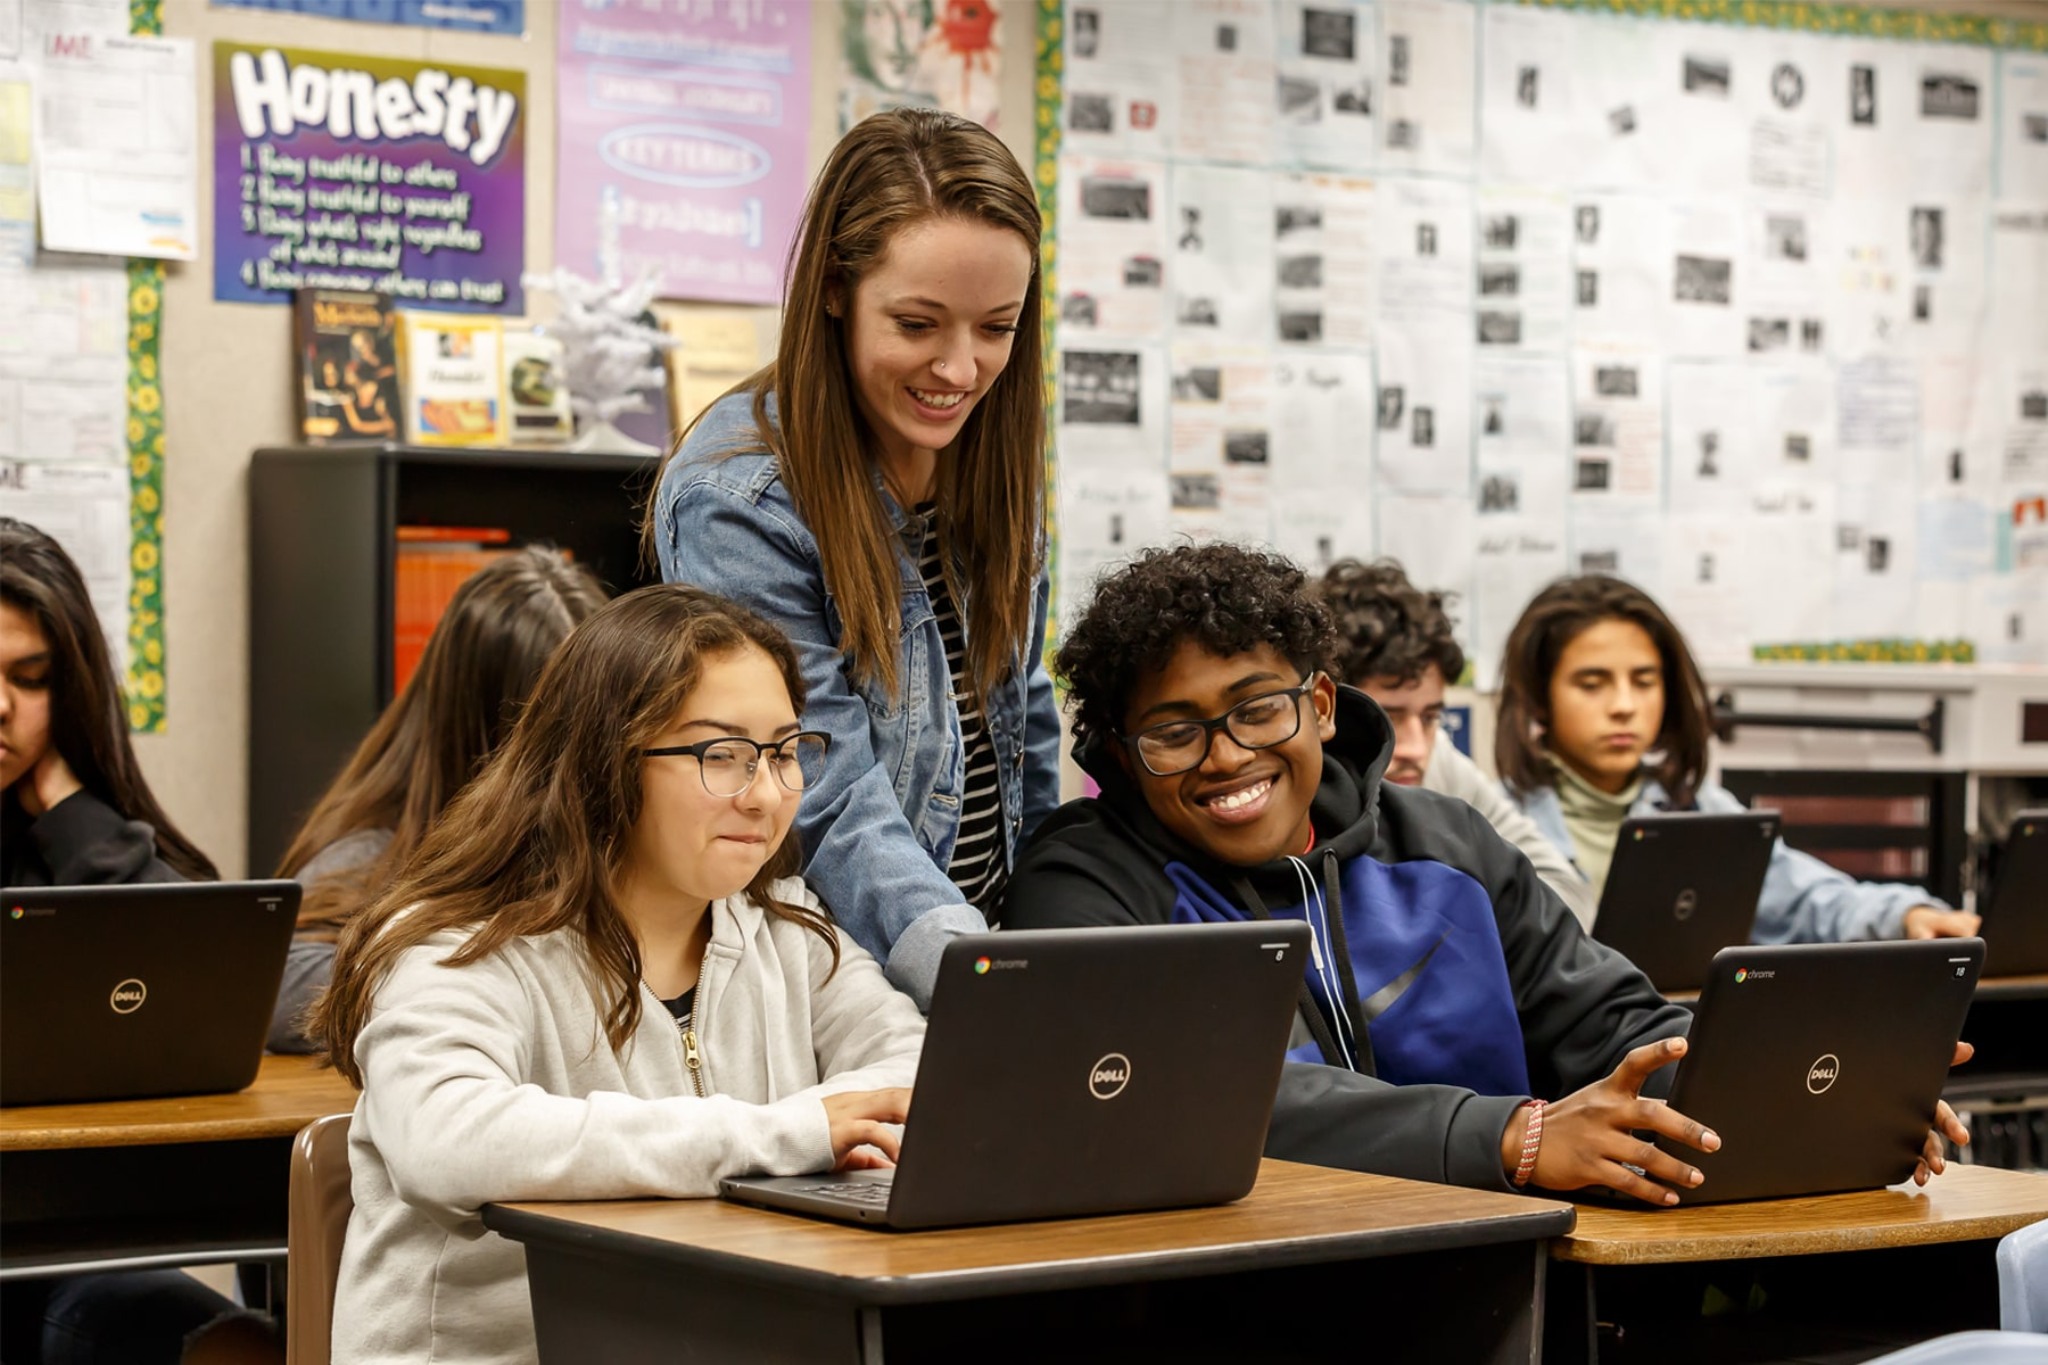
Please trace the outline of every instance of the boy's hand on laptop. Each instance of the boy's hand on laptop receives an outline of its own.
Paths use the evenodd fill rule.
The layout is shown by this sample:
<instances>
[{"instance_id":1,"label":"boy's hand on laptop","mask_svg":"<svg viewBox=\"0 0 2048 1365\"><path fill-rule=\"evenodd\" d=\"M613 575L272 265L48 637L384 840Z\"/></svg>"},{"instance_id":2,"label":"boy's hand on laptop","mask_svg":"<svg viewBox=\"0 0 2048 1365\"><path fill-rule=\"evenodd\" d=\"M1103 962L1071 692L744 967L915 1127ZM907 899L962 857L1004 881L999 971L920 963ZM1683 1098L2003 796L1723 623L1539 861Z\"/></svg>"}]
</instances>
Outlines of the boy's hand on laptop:
<instances>
[{"instance_id":1,"label":"boy's hand on laptop","mask_svg":"<svg viewBox=\"0 0 2048 1365\"><path fill-rule=\"evenodd\" d=\"M1703 1178L1698 1170L1634 1134L1647 1129L1704 1151L1719 1150L1719 1137L1658 1099L1641 1097L1640 1090L1652 1073L1684 1056L1686 1040L1675 1037L1631 1050L1609 1077L1546 1106L1544 1128L1530 1184L1557 1191L1603 1185L1661 1207L1676 1202L1677 1196L1668 1186L1695 1188ZM1505 1168L1513 1172L1518 1160L1524 1124L1511 1122L1502 1143Z\"/></svg>"},{"instance_id":2,"label":"boy's hand on laptop","mask_svg":"<svg viewBox=\"0 0 2048 1365\"><path fill-rule=\"evenodd\" d=\"M1968 1145L1970 1135L1967 1128L1945 1100L1937 1103L1934 1125L1924 1141L1922 1154L1913 1175L1915 1186L1924 1186L1931 1177L1943 1173L1946 1164L1944 1138L1960 1147ZM1973 1044L1958 1041L1952 1058L1951 1067L1963 1064L1974 1054Z\"/></svg>"},{"instance_id":3,"label":"boy's hand on laptop","mask_svg":"<svg viewBox=\"0 0 2048 1365\"><path fill-rule=\"evenodd\" d=\"M901 1148L898 1128L906 1121L911 1094L908 1086L880 1090L838 1093L822 1100L829 1122L835 1169L872 1169L893 1166Z\"/></svg>"},{"instance_id":4,"label":"boy's hand on laptop","mask_svg":"<svg viewBox=\"0 0 2048 1365\"><path fill-rule=\"evenodd\" d=\"M1981 916L1965 911L1946 910L1934 906L1920 905L1909 909L1904 916L1904 936L1908 939L1925 939L1973 936L1981 929Z\"/></svg>"}]
</instances>

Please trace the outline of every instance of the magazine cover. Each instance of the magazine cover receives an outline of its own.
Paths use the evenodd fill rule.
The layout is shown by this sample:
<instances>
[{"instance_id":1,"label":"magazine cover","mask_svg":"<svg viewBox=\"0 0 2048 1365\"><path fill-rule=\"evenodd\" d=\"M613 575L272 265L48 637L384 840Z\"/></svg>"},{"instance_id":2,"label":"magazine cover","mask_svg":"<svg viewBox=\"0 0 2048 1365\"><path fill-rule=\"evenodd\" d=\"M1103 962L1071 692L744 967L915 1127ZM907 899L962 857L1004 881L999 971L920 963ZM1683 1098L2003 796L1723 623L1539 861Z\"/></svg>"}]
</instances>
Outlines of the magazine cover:
<instances>
[{"instance_id":1,"label":"magazine cover","mask_svg":"<svg viewBox=\"0 0 2048 1365\"><path fill-rule=\"evenodd\" d=\"M503 329L501 318L406 312L402 316L402 368L405 380L407 440L427 446L488 446L505 444L506 432L502 361Z\"/></svg>"},{"instance_id":2,"label":"magazine cover","mask_svg":"<svg viewBox=\"0 0 2048 1365\"><path fill-rule=\"evenodd\" d=\"M377 293L302 288L294 294L294 326L298 376L297 409L301 438L310 443L397 440L402 406L396 351L396 317L389 296Z\"/></svg>"},{"instance_id":3,"label":"magazine cover","mask_svg":"<svg viewBox=\"0 0 2048 1365\"><path fill-rule=\"evenodd\" d=\"M516 444L551 444L568 442L574 434L563 343L557 338L528 331L506 331L504 338L506 389L510 419L510 439Z\"/></svg>"}]
</instances>

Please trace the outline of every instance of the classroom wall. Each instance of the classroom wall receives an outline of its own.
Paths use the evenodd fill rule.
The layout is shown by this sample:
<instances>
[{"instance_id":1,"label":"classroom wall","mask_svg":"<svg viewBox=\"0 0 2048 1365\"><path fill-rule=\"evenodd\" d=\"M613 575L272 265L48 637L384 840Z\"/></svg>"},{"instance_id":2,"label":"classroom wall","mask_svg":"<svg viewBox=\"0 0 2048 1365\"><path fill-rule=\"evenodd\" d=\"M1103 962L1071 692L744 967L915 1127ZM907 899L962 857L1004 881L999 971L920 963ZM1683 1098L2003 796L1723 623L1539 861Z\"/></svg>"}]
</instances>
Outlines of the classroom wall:
<instances>
[{"instance_id":1,"label":"classroom wall","mask_svg":"<svg viewBox=\"0 0 2048 1365\"><path fill-rule=\"evenodd\" d=\"M247 471L252 450L294 440L289 308L214 302L211 254L212 166L202 155L198 191L201 237L199 260L169 266L164 294L163 388L166 414L165 501L165 630L167 657L166 733L135 736L135 748L159 800L226 876L265 875L272 869L247 867L248 594ZM555 133L555 0L529 0L529 33L522 37L452 33L211 7L202 0L163 0L164 33L198 43L197 127L209 127L213 105L210 46L222 40L519 69L528 77L526 269L543 272L554 267ZM1031 166L1034 9L1028 0L1006 0L1001 15L1002 74L1000 132L1022 164ZM841 13L834 0L813 0L814 89L809 161L814 173L835 139ZM775 328L762 326L763 346L773 346ZM752 310L772 325L775 309Z\"/></svg>"}]
</instances>

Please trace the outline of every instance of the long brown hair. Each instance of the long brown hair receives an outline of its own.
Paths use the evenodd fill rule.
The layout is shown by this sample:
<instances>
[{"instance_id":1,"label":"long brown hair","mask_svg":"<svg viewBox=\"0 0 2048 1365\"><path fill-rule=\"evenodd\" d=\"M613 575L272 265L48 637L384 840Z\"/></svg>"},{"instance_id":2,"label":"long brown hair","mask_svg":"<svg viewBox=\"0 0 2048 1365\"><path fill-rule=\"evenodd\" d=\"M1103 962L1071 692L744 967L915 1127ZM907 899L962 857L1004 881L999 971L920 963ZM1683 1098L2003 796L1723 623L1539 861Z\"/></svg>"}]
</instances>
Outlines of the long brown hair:
<instances>
[{"instance_id":1,"label":"long brown hair","mask_svg":"<svg viewBox=\"0 0 2048 1365\"><path fill-rule=\"evenodd\" d=\"M811 190L791 251L776 360L738 388L753 394L754 423L818 546L824 583L845 626L841 646L855 677L897 694L901 591L899 543L875 482L870 458L873 437L855 401L843 321L826 316L834 293L850 297L862 276L879 266L899 231L934 218L973 221L1014 232L1030 247L1034 277L1017 320L1016 341L1004 370L964 423L951 458L939 461L935 498L948 587L966 615L967 655L974 694L985 710L988 690L1035 657L1041 643L1030 639L1046 492L1040 290L1036 286L1041 219L1032 183L1000 140L970 120L931 109L897 109L870 116L838 141ZM656 531L651 502L646 534L650 552ZM779 429L768 420L771 394Z\"/></svg>"},{"instance_id":2,"label":"long brown hair","mask_svg":"<svg viewBox=\"0 0 2048 1365\"><path fill-rule=\"evenodd\" d=\"M1694 658L1677 626L1645 592L1625 580L1605 575L1589 575L1555 581L1528 603L1504 646L1499 714L1495 734L1496 766L1506 785L1525 794L1555 783L1555 771L1543 734L1550 723L1550 683L1563 651L1583 630L1609 619L1631 622L1648 634L1659 654L1664 680L1665 706L1656 745L1663 755L1652 773L1677 807L1689 806L1705 771L1712 718L1705 686Z\"/></svg>"},{"instance_id":3,"label":"long brown hair","mask_svg":"<svg viewBox=\"0 0 2048 1365\"><path fill-rule=\"evenodd\" d=\"M605 603L606 593L590 573L543 546L528 546L499 558L461 584L430 637L413 676L372 728L299 829L279 864L277 876L293 878L322 851L339 840L362 831L391 830L391 842L370 864L321 877L306 889L298 921L309 937L327 940L410 860L434 818L504 738L550 654L575 625Z\"/></svg>"},{"instance_id":4,"label":"long brown hair","mask_svg":"<svg viewBox=\"0 0 2048 1365\"><path fill-rule=\"evenodd\" d=\"M742 649L759 648L775 663L800 714L806 697L794 649L778 629L742 607L688 585L656 585L633 591L603 606L575 629L549 660L508 738L443 812L394 884L341 929L331 984L313 1006L308 1033L325 1041L332 1064L354 1082L362 1082L352 1053L378 985L401 954L444 929L474 929L467 942L443 961L453 968L480 961L515 938L574 928L589 950L611 1047L621 1049L641 1018L639 947L616 899L616 881L642 802L639 753L672 724L708 664ZM770 897L769 884L797 872L802 857L796 839L787 837L746 889L758 905L823 937L838 962L838 940L826 916Z\"/></svg>"},{"instance_id":5,"label":"long brown hair","mask_svg":"<svg viewBox=\"0 0 2048 1365\"><path fill-rule=\"evenodd\" d=\"M150 790L132 750L123 700L104 635L80 571L61 545L37 528L12 517L0 516L0 601L34 617L50 649L50 742L85 790L127 819L146 822L153 828L158 856L181 876L193 880L216 880L219 874L214 864L172 824Z\"/></svg>"}]
</instances>

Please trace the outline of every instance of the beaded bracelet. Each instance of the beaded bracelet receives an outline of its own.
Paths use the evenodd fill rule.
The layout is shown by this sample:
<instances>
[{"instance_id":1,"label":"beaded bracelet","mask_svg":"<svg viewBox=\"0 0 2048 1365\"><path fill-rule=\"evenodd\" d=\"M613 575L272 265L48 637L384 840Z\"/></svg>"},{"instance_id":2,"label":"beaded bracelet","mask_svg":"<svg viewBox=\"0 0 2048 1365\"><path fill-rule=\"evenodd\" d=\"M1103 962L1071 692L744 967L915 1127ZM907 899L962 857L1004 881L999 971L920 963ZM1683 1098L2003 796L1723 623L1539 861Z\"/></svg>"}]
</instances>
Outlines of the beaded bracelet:
<instances>
[{"instance_id":1,"label":"beaded bracelet","mask_svg":"<svg viewBox=\"0 0 2048 1365\"><path fill-rule=\"evenodd\" d=\"M1526 1186L1533 1174L1541 1144L1546 1101L1540 1098L1528 1101L1529 1115L1523 1138L1521 1154L1512 1182L1517 1187Z\"/></svg>"}]
</instances>

